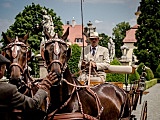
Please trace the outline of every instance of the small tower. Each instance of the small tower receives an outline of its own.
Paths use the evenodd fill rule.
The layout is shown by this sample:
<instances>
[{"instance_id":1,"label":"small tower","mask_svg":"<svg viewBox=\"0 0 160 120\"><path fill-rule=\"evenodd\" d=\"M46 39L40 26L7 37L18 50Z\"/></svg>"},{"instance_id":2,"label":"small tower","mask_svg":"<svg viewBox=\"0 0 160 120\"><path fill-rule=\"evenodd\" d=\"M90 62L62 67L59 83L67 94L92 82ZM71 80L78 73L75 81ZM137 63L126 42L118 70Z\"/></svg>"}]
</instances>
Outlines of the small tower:
<instances>
[{"instance_id":1,"label":"small tower","mask_svg":"<svg viewBox=\"0 0 160 120\"><path fill-rule=\"evenodd\" d=\"M141 6L138 6L137 11L136 13L135 11L135 13L137 20L140 14L141 14L140 7Z\"/></svg>"},{"instance_id":2,"label":"small tower","mask_svg":"<svg viewBox=\"0 0 160 120\"><path fill-rule=\"evenodd\" d=\"M87 27L84 28L84 34L85 34L87 38L86 42L89 44L89 40L88 40L90 36L90 33L96 32L96 26L95 28L91 22L90 20L87 24Z\"/></svg>"}]
</instances>

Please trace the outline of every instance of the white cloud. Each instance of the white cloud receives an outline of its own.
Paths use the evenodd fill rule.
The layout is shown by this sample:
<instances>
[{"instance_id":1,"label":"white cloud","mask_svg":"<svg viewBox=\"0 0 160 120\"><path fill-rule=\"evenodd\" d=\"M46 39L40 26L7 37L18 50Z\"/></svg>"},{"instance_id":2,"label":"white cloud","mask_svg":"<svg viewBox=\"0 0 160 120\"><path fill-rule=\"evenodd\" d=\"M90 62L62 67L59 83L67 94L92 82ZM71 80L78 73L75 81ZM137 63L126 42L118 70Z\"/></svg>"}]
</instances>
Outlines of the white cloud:
<instances>
[{"instance_id":1,"label":"white cloud","mask_svg":"<svg viewBox=\"0 0 160 120\"><path fill-rule=\"evenodd\" d=\"M95 23L98 23L96 24L101 23L104 21L96 20L95 19Z\"/></svg>"},{"instance_id":2,"label":"white cloud","mask_svg":"<svg viewBox=\"0 0 160 120\"><path fill-rule=\"evenodd\" d=\"M130 0L83 0L82 1L86 2L91 3L123 3L128 1ZM82 0L63 0L65 2L80 2Z\"/></svg>"}]
</instances>

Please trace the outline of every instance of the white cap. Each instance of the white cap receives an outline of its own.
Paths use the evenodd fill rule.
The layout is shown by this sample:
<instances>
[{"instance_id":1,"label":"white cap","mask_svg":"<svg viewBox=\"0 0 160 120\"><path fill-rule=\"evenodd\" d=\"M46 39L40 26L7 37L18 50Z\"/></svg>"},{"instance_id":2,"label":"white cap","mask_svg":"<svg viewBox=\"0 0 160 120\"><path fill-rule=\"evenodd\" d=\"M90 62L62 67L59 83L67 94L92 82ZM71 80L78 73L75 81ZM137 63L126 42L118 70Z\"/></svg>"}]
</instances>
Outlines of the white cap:
<instances>
[{"instance_id":1,"label":"white cap","mask_svg":"<svg viewBox=\"0 0 160 120\"><path fill-rule=\"evenodd\" d=\"M98 32L92 32L91 34L90 32L90 37L88 38L99 38Z\"/></svg>"}]
</instances>

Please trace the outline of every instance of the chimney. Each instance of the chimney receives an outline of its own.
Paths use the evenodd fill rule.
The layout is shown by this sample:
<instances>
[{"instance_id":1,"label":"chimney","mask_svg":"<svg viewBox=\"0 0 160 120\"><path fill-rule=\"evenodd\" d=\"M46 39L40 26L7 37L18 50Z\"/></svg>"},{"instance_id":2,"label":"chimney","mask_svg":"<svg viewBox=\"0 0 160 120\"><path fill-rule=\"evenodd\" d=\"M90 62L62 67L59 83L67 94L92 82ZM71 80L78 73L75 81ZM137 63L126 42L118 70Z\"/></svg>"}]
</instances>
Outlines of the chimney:
<instances>
[{"instance_id":1,"label":"chimney","mask_svg":"<svg viewBox=\"0 0 160 120\"><path fill-rule=\"evenodd\" d=\"M70 24L68 20L66 24L69 25Z\"/></svg>"},{"instance_id":2,"label":"chimney","mask_svg":"<svg viewBox=\"0 0 160 120\"><path fill-rule=\"evenodd\" d=\"M73 28L76 24L76 21L74 20L74 16L72 22L72 26Z\"/></svg>"}]
</instances>

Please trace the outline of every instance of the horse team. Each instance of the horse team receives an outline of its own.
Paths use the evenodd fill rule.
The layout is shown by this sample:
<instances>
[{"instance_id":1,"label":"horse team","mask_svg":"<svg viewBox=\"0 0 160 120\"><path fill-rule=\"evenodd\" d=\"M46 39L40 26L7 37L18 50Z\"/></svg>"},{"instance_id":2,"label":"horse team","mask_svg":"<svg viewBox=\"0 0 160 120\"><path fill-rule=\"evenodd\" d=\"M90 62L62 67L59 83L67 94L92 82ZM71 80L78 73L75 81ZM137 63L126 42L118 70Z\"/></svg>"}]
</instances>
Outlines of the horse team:
<instances>
[{"instance_id":1,"label":"horse team","mask_svg":"<svg viewBox=\"0 0 160 120\"><path fill-rule=\"evenodd\" d=\"M50 94L49 95L48 100L44 101L44 105L43 105L41 110L36 113L42 113L44 114L40 117L35 113L32 119L37 119L41 120L45 119L50 120L56 120L64 119L62 120L74 119L79 120L83 119L88 120L129 120L134 118L131 114L132 110L131 99L126 91L122 89L117 86L107 83L105 83L91 87L82 85L76 78L73 78L68 67L67 63L71 56L71 49L65 41L67 39L69 32L68 28L64 35L60 37L56 34L53 36L46 32L45 33L47 40L41 48L41 55L45 62L47 66L47 71L56 73L58 78L54 82L54 84L50 90ZM16 85L20 92L27 95L32 97L37 89L36 85L38 81L32 79L29 73L27 61L31 58L31 52L27 43L28 33L22 38L11 39L3 33L4 40L7 42L7 46L5 47L4 54L7 58L11 59L11 62L14 62L9 67L10 78L9 82Z\"/></svg>"}]
</instances>

